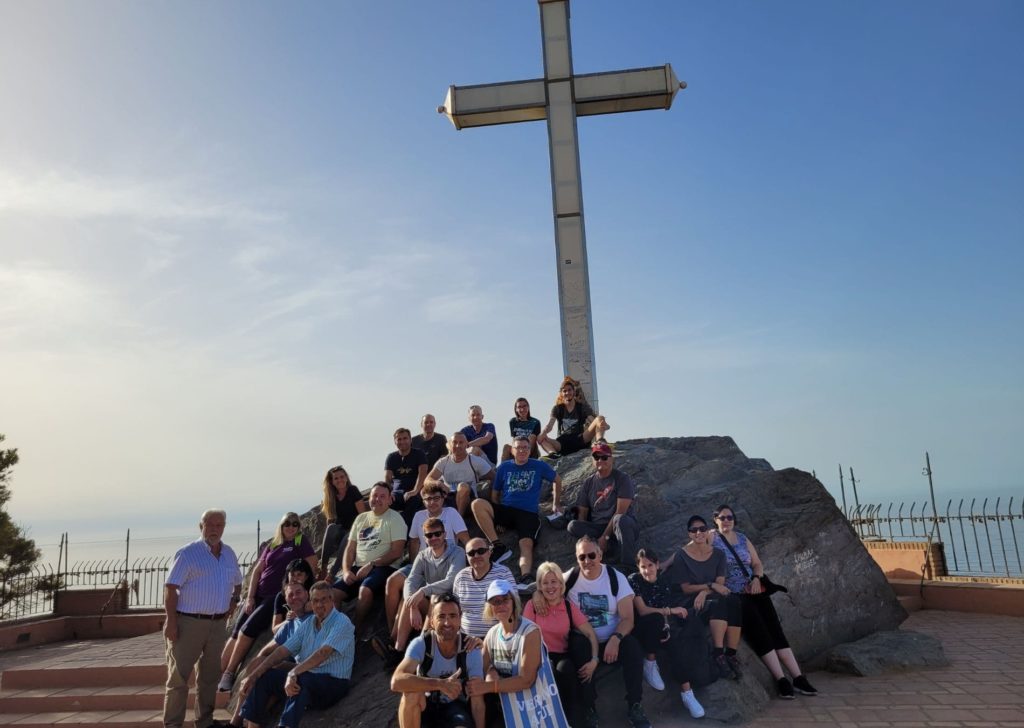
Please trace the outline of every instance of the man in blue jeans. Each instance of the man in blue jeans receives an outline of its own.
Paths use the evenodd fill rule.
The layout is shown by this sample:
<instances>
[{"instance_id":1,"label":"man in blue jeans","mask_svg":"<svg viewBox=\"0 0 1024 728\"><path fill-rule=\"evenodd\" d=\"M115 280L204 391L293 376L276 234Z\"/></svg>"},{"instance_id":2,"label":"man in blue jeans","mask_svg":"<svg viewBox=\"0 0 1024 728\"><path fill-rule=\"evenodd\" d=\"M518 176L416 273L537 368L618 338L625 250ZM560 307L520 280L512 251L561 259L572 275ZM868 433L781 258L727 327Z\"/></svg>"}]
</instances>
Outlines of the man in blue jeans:
<instances>
[{"instance_id":1,"label":"man in blue jeans","mask_svg":"<svg viewBox=\"0 0 1024 728\"><path fill-rule=\"evenodd\" d=\"M266 706L271 695L287 698L278 725L297 728L307 708L324 709L338 702L349 690L355 650L355 630L350 620L342 613L335 610L330 585L322 581L314 584L309 591L314 617L298 624L286 642L274 650L240 685L239 698L245 700L240 714L250 728L260 728L266 718ZM289 670L272 666L293 655L297 664Z\"/></svg>"}]
</instances>

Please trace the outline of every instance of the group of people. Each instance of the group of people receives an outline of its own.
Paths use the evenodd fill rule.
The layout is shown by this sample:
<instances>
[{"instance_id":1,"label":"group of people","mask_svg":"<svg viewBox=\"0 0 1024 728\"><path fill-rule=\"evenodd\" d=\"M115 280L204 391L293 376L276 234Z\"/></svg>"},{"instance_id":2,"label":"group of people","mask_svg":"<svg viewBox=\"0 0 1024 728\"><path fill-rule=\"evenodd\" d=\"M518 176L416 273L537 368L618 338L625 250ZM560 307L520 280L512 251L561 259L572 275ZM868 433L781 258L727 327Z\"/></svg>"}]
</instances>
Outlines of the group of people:
<instances>
[{"instance_id":1,"label":"group of people","mask_svg":"<svg viewBox=\"0 0 1024 728\"><path fill-rule=\"evenodd\" d=\"M594 686L599 669L621 668L628 723L635 728L651 726L642 707L643 685L664 691L659 658L678 687L682 704L693 718L705 715L691 687L719 677L740 677L736 649L742 634L775 678L780 698L815 694L790 649L770 599L762 587L763 568L754 545L735 529L735 512L727 505L715 510L715 530L699 515L689 519L686 544L663 559L639 543L635 486L628 475L615 467L613 448L603 439L609 425L586 404L576 383L566 377L546 428L531 416L527 400L516 400L508 443L499 461L495 429L476 405L469 410L470 425L447 438L437 432L434 416L424 415L417 437L402 427L394 433L396 451L387 456L384 476L364 497L341 466L326 472L322 508L328 526L318 554L302 533L299 516L287 512L253 568L242 597L243 580L233 551L223 541L224 511L208 510L200 520L201 538L177 552L165 588L168 673L164 726L183 725L190 672L197 665L196 726L263 726L274 698L285 701L278 725L296 728L307 708L327 708L348 693L358 642L369 642L392 671L391 689L401 695L398 716L401 727L516 725L592 727L600 724ZM576 537L575 564L567 569L549 560L534 568L533 547L541 531L540 502L550 486L552 523ZM561 478L538 451L562 455L589 448L595 471L580 485L576 502L563 508ZM238 690L237 707L229 722L212 719L217 690ZM519 547L518 580L504 563L511 551L499 540L498 528L515 532ZM249 662L240 683L235 678L255 639L269 627L274 638ZM374 632L371 616L382 603L387 632ZM351 621L341 608L354 599ZM235 611L238 617L229 633L225 624Z\"/></svg>"}]
</instances>

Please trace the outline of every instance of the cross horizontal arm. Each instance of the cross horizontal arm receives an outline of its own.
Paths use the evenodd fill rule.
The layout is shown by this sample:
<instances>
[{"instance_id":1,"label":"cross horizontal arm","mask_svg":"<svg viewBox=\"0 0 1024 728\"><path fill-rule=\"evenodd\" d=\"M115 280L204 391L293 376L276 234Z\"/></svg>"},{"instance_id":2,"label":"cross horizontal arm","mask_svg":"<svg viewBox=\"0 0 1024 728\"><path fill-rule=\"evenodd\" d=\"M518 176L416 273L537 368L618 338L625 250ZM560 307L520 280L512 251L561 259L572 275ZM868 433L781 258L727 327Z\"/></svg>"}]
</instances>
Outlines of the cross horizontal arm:
<instances>
[{"instance_id":1,"label":"cross horizontal arm","mask_svg":"<svg viewBox=\"0 0 1024 728\"><path fill-rule=\"evenodd\" d=\"M669 109L678 90L686 87L675 75L670 64L662 66L589 74L574 75L575 109L578 116L656 109ZM438 112L446 115L457 129L471 127L542 120L547 116L544 78L516 82L450 87L443 106L438 107Z\"/></svg>"}]
</instances>

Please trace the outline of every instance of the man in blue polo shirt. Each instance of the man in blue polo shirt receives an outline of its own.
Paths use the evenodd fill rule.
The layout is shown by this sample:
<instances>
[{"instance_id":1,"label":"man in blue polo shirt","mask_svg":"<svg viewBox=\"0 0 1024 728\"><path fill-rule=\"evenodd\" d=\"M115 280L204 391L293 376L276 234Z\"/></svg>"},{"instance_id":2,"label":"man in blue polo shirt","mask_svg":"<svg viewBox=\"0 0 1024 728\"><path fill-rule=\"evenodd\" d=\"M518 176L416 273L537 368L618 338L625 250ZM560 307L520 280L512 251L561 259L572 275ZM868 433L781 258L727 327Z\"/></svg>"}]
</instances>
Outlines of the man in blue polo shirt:
<instances>
[{"instance_id":1,"label":"man in blue polo shirt","mask_svg":"<svg viewBox=\"0 0 1024 728\"><path fill-rule=\"evenodd\" d=\"M533 580L532 568L534 544L539 533L540 525L538 514L543 481L553 482L552 513L561 513L561 478L552 467L543 461L529 458L531 444L528 437L518 436L513 443L514 460L502 462L497 469L491 493L491 503L481 498L472 502L471 508L478 525L494 549L494 561L506 547L497 541L496 524L516 531L519 536L521 584L530 584Z\"/></svg>"},{"instance_id":2,"label":"man in blue polo shirt","mask_svg":"<svg viewBox=\"0 0 1024 728\"><path fill-rule=\"evenodd\" d=\"M355 631L351 621L342 613L335 610L330 585L322 581L314 584L309 591L314 616L299 623L285 643L277 648L240 684L239 699L245 699L240 716L252 726L259 727L265 719L268 700L272 696L287 698L278 725L290 728L297 728L307 708L325 709L338 702L349 690L355 650ZM289 670L273 666L293 655L297 664Z\"/></svg>"}]
</instances>

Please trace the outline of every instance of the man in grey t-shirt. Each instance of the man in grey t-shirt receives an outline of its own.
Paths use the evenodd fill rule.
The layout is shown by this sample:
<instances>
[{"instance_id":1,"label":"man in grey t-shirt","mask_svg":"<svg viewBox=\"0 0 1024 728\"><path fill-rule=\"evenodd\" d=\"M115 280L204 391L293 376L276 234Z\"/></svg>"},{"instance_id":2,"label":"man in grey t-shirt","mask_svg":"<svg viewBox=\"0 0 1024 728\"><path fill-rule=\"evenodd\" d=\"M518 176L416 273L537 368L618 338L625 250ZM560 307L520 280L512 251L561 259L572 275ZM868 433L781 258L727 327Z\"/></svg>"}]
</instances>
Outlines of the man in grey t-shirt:
<instances>
[{"instance_id":1,"label":"man in grey t-shirt","mask_svg":"<svg viewBox=\"0 0 1024 728\"><path fill-rule=\"evenodd\" d=\"M576 501L577 517L568 524L568 532L575 537L590 536L597 539L602 551L606 552L609 539L614 539L619 544L618 562L625 570L634 571L639 529L635 516L635 486L628 475L614 468L614 460L611 448L606 442L600 441L591 448L596 472L583 482Z\"/></svg>"}]
</instances>

